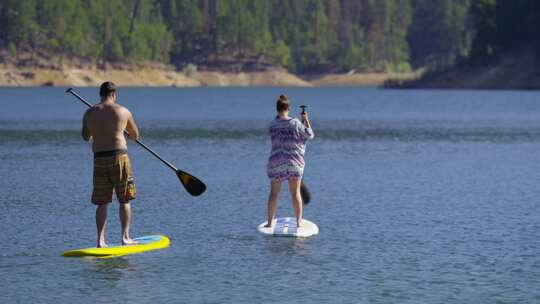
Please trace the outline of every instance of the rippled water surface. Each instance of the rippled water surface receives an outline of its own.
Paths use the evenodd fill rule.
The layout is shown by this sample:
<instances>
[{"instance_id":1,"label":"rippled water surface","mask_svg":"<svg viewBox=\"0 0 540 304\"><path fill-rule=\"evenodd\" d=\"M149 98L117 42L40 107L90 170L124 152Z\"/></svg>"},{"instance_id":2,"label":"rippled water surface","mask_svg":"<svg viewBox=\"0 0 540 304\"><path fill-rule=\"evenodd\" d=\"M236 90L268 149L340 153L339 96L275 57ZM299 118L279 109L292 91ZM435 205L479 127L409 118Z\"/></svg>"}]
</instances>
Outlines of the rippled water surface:
<instances>
[{"instance_id":1,"label":"rippled water surface","mask_svg":"<svg viewBox=\"0 0 540 304\"><path fill-rule=\"evenodd\" d=\"M80 140L79 129L84 106L59 88L0 89L0 244L0 303L473 303L540 303L540 93L511 91L404 91L342 88L308 89L285 89L295 105L308 104L317 138L308 145L305 182L311 189L313 202L305 208L305 216L319 225L320 235L307 239L268 238L257 234L255 227L265 219L265 202L269 186L264 170L270 146L265 129L274 114L274 99L282 90L261 88L197 89L121 89L120 100L131 109L142 130L142 140L179 167L205 180L209 190L198 199L188 196L173 173L136 144L129 145L139 196L133 204L133 235L166 234L172 241L169 249L107 260L62 258L59 254L68 249L95 245L94 207L90 204L92 159L88 145ZM120 240L116 201L110 207L107 237L112 244ZM278 215L286 216L294 214L284 188ZM82 95L95 102L96 89L80 89Z\"/></svg>"}]
</instances>

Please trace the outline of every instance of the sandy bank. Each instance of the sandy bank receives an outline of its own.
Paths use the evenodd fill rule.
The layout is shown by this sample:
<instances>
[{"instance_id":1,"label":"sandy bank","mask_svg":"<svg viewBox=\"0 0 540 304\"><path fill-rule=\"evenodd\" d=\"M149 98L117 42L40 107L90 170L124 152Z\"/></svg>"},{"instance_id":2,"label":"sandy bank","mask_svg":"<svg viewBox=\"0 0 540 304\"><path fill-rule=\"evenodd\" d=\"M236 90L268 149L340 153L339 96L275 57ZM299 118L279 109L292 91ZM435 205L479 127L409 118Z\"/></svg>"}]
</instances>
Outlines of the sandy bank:
<instances>
[{"instance_id":1,"label":"sandy bank","mask_svg":"<svg viewBox=\"0 0 540 304\"><path fill-rule=\"evenodd\" d=\"M184 73L170 70L146 68L138 69L113 69L101 70L93 68L89 69L71 68L57 69L0 67L0 86L95 86L106 80L112 80L121 86L173 86L184 87L207 86L311 86L310 83L282 70L273 70L261 72L237 73L203 72L196 72L188 75Z\"/></svg>"},{"instance_id":2,"label":"sandy bank","mask_svg":"<svg viewBox=\"0 0 540 304\"><path fill-rule=\"evenodd\" d=\"M402 73L398 74L392 73L348 73L344 74L332 74L310 75L304 75L303 78L309 81L314 86L322 87L327 86L361 86L378 87L383 85L390 80L409 80L417 78L419 74L413 73Z\"/></svg>"},{"instance_id":3,"label":"sandy bank","mask_svg":"<svg viewBox=\"0 0 540 304\"><path fill-rule=\"evenodd\" d=\"M290 87L335 86L380 86L390 79L411 79L415 74L401 74L397 75L384 73L343 74L302 75L298 76L290 73L285 70L277 68L259 72L250 72L232 73L208 71L203 71L188 73L180 72L173 69L153 68L149 67L139 68L126 68L122 69L114 68L103 69L74 67L52 68L21 68L11 65L1 65L0 70L0 86L75 86L79 87L96 86L106 80L111 80L122 86L167 86L186 87L209 86L223 87L228 86L257 86Z\"/></svg>"}]
</instances>

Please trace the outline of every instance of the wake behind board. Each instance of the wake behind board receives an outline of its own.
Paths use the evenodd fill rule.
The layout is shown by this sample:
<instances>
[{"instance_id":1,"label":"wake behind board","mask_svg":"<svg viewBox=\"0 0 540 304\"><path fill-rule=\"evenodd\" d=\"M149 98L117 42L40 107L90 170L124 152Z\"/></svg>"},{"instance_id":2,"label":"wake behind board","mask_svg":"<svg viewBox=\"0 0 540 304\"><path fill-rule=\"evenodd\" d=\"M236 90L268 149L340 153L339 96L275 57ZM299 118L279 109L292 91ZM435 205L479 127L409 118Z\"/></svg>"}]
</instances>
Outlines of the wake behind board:
<instances>
[{"instance_id":1,"label":"wake behind board","mask_svg":"<svg viewBox=\"0 0 540 304\"><path fill-rule=\"evenodd\" d=\"M114 246L105 248L88 248L65 251L63 254L64 257L85 257L108 258L126 255L139 253L152 250L167 248L171 241L165 236L161 235L154 235L150 236L145 236L133 239L140 243L133 245Z\"/></svg>"},{"instance_id":2,"label":"wake behind board","mask_svg":"<svg viewBox=\"0 0 540 304\"><path fill-rule=\"evenodd\" d=\"M287 237L308 237L319 234L319 230L317 225L310 221L305 219L302 220L302 226L298 228L296 222L296 218L290 217L286 217L282 218L277 218L273 220L271 227L264 227L268 222L261 223L258 227L259 232L265 235L269 235Z\"/></svg>"}]
</instances>

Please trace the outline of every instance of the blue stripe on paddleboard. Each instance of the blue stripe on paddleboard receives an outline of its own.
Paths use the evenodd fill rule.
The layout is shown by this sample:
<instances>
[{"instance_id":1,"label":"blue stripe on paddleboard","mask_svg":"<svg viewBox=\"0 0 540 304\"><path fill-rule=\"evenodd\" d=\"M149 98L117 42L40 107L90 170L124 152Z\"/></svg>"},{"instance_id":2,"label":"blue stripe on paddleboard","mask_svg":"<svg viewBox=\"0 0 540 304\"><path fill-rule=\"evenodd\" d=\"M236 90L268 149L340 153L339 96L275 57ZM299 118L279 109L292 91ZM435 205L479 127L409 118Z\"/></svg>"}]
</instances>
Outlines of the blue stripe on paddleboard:
<instances>
[{"instance_id":1,"label":"blue stripe on paddleboard","mask_svg":"<svg viewBox=\"0 0 540 304\"><path fill-rule=\"evenodd\" d=\"M276 226L274 229L274 235L293 235L297 233L298 229L297 225L296 220L295 218L288 217L286 218L278 218L276 221Z\"/></svg>"},{"instance_id":2,"label":"blue stripe on paddleboard","mask_svg":"<svg viewBox=\"0 0 540 304\"><path fill-rule=\"evenodd\" d=\"M162 237L158 235L155 235L151 236L146 236L133 239L139 242L139 244L146 244L156 242L162 239Z\"/></svg>"}]
</instances>

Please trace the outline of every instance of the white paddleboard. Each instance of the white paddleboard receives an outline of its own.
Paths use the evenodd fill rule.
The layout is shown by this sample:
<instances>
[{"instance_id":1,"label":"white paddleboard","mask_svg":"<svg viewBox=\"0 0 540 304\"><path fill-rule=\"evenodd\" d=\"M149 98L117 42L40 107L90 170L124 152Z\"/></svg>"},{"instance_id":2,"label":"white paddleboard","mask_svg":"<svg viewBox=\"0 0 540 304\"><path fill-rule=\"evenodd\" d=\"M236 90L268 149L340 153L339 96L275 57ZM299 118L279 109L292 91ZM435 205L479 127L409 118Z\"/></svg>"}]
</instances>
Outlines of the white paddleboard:
<instances>
[{"instance_id":1,"label":"white paddleboard","mask_svg":"<svg viewBox=\"0 0 540 304\"><path fill-rule=\"evenodd\" d=\"M285 217L283 218L277 218L273 220L271 227L264 227L268 222L261 223L258 227L259 232L265 235L279 236L288 237L308 237L319 234L319 230L317 225L310 221L302 218L302 226L297 228L296 218L290 217Z\"/></svg>"}]
</instances>

